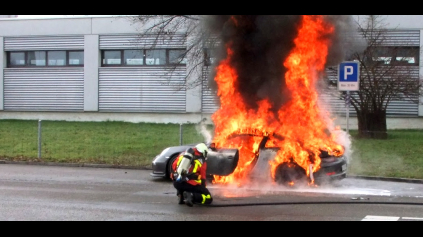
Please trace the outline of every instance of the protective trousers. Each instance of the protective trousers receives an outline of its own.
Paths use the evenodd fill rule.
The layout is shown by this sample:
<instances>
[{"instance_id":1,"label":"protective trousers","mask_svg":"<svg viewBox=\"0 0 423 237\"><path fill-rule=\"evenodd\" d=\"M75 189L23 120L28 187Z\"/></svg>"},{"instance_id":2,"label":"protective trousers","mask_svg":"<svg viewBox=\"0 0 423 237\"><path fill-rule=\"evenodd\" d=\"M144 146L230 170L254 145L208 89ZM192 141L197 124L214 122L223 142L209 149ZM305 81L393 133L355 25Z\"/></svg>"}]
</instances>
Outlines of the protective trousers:
<instances>
[{"instance_id":1,"label":"protective trousers","mask_svg":"<svg viewBox=\"0 0 423 237\"><path fill-rule=\"evenodd\" d=\"M177 191L177 195L179 194L183 195L183 192L189 192L193 193L193 202L197 204L211 204L213 200L213 199L210 192L205 186L201 185L192 185L185 182L178 182L174 181L173 184L175 188Z\"/></svg>"}]
</instances>

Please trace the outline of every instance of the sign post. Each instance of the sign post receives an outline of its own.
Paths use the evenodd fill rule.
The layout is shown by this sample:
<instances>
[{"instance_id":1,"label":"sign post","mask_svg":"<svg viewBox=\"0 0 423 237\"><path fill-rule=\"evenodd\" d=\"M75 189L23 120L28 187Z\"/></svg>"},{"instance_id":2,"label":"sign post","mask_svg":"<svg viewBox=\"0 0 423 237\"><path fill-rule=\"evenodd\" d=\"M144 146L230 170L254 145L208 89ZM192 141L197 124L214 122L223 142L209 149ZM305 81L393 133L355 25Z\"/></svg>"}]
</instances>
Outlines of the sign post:
<instances>
[{"instance_id":1,"label":"sign post","mask_svg":"<svg viewBox=\"0 0 423 237\"><path fill-rule=\"evenodd\" d=\"M339 64L338 71L338 90L341 91L346 91L346 98L345 96L346 104L346 128L347 134L349 131L349 117L350 95L350 91L359 91L359 63L355 61L347 61Z\"/></svg>"}]
</instances>

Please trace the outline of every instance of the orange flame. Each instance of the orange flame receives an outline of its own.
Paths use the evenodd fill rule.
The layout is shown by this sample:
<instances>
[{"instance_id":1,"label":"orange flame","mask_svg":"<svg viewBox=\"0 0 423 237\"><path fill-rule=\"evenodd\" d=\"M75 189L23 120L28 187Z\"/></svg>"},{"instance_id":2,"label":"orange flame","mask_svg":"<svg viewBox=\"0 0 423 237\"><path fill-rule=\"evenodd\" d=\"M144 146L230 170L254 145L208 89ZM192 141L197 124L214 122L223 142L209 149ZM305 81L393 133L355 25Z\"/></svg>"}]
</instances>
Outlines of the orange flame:
<instances>
[{"instance_id":1,"label":"orange flame","mask_svg":"<svg viewBox=\"0 0 423 237\"><path fill-rule=\"evenodd\" d=\"M311 16L307 15L302 17L302 22L298 30L298 35L294 41L295 46L285 61L280 64L288 69L285 75L286 87L291 94L291 99L280 108L275 109L267 98L257 102L258 109L251 109L246 106L239 92L235 90L238 80L237 72L230 64L230 60L233 54L230 43L226 45L227 51L227 58L221 61L217 68L215 79L218 86L217 94L220 99L220 108L211 116L215 126L215 136L213 141L217 147L223 147L238 148L240 156L237 168L230 176L215 176L215 183L229 183L242 184L257 157L259 144L261 140L261 136L251 136L231 137L231 135L247 131L249 133L253 132L258 135L282 135L272 137L272 146L280 147L274 160L270 161L271 176L275 178L275 171L278 165L287 162L295 162L305 170L309 176L309 165L313 164L313 173L319 169L321 161L319 155L322 149L338 157L344 152L342 147L335 142L333 136L327 133L327 125L321 117L322 112L317 104L318 96L315 85L324 69L330 43L329 36L334 32L334 27L324 21L323 16Z\"/></svg>"}]
</instances>

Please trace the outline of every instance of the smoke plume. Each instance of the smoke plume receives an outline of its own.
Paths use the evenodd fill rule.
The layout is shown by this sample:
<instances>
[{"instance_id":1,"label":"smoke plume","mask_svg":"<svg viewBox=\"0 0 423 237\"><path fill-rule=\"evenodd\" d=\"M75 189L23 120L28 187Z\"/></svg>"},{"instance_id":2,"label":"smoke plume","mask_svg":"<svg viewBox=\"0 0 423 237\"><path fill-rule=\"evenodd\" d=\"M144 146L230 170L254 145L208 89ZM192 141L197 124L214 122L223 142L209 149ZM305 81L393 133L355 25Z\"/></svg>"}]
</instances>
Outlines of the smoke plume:
<instances>
[{"instance_id":1,"label":"smoke plume","mask_svg":"<svg viewBox=\"0 0 423 237\"><path fill-rule=\"evenodd\" d=\"M244 103L254 110L257 106L256 102L265 98L272 102L273 106L276 110L289 100L290 94L284 89L285 81L284 76L287 69L282 65L294 46L294 40L297 35L297 28L301 19L301 15L215 15L206 17L205 27L206 25L212 34L217 36L220 43L216 54L217 58L215 62L217 66L220 60L226 58L225 44L230 44L233 51L230 64L234 67L238 74L238 83L236 90L241 93ZM345 48L342 43L346 32L352 29L352 20L351 16L335 15L337 16L325 16L325 19L335 27L335 34L330 36L332 41L327 61L327 65L334 65L338 64L345 59ZM216 88L214 81L215 73L213 70L209 75L209 84L211 88Z\"/></svg>"}]
</instances>

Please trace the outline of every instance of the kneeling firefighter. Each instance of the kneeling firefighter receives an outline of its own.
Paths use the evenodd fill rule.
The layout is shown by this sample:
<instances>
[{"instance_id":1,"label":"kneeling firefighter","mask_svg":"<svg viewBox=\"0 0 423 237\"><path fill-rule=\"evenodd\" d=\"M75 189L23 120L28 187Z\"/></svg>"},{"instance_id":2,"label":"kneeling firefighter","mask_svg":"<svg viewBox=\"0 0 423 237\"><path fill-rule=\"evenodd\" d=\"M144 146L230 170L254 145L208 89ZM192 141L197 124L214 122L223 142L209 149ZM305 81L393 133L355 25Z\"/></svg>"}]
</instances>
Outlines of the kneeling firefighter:
<instances>
[{"instance_id":1,"label":"kneeling firefighter","mask_svg":"<svg viewBox=\"0 0 423 237\"><path fill-rule=\"evenodd\" d=\"M173 162L172 167L175 172L171 176L174 186L177 191L178 201L179 204L185 204L191 207L195 204L211 204L213 200L210 192L206 187L206 178L207 162L206 164L208 149L204 143L200 143L193 147L188 149L180 154L177 159Z\"/></svg>"}]
</instances>

